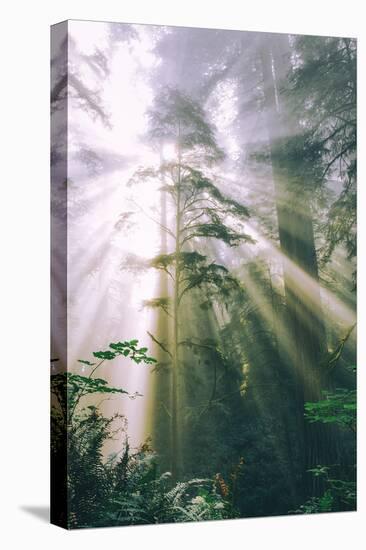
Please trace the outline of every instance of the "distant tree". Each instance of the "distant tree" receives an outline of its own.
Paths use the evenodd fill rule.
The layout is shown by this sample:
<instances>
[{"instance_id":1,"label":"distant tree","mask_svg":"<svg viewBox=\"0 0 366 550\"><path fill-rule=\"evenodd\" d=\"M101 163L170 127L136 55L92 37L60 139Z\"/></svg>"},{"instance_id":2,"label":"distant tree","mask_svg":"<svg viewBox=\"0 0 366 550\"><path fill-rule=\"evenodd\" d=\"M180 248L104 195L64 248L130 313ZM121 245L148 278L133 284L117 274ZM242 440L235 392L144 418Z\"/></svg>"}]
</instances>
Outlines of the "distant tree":
<instances>
[{"instance_id":1,"label":"distant tree","mask_svg":"<svg viewBox=\"0 0 366 550\"><path fill-rule=\"evenodd\" d=\"M51 68L58 66L58 78L54 79L51 91L51 111L57 110L61 101L67 97L78 102L79 107L84 110L93 118L99 118L106 127L110 125L109 118L101 99L101 90L96 87L93 89L86 85L79 73L75 68L75 62L78 61L78 64L85 67L92 71L98 79L104 79L109 73L109 69L107 57L100 49L96 48L92 54L86 55L80 52L75 41L69 36L61 45L59 50L51 61ZM68 62L69 58L73 61L73 66Z\"/></svg>"},{"instance_id":2,"label":"distant tree","mask_svg":"<svg viewBox=\"0 0 366 550\"><path fill-rule=\"evenodd\" d=\"M209 307L213 300L227 296L239 284L225 267L213 261L199 251L199 244L202 239L212 238L217 239L232 247L244 242L253 243L253 239L244 231L243 222L248 219L249 213L246 207L227 196L223 195L215 184L213 174L206 175L223 157L223 153L216 144L213 127L206 121L205 113L198 103L176 90L169 90L159 96L149 114L150 123L149 138L151 142L175 144L176 156L174 161L164 162L157 168L141 168L132 177L131 184L149 180L159 185L163 182L162 191L170 198L174 211L174 229L158 222L162 232L167 234L172 244L171 250L154 257L147 262L140 262L140 267L154 268L166 273L171 281L173 297L161 296L146 304L152 307L159 307L172 317L173 335L171 348L164 347L164 351L169 355L172 369L171 404L171 465L173 477L177 476L179 455L178 428L178 374L180 367L180 347L186 345L193 347L201 344L190 341L180 341L180 307L185 296L194 289L199 289L203 295L201 307Z\"/></svg>"},{"instance_id":3,"label":"distant tree","mask_svg":"<svg viewBox=\"0 0 366 550\"><path fill-rule=\"evenodd\" d=\"M273 172L280 247L283 254L283 273L287 315L286 326L290 339L283 349L288 366L292 370L296 391L289 396L296 401L298 433L297 442L300 448L299 470L302 474L299 490L308 495L319 490L313 479L309 480L305 472L318 463L323 462L337 452L330 433L321 426L304 423L303 412L304 402L320 399L322 389L329 388L331 374L323 369L321 362L327 348L326 335L319 282L319 270L315 239L312 207L312 195L317 185L319 170L319 156L316 151L307 146L307 135L302 127L299 112L293 112L284 91L292 66L289 37L278 35L262 41L260 56L263 79L263 107L268 130L268 150ZM312 298L305 297L302 286L294 274L294 267L299 273L304 273L312 283Z\"/></svg>"},{"instance_id":4,"label":"distant tree","mask_svg":"<svg viewBox=\"0 0 366 550\"><path fill-rule=\"evenodd\" d=\"M294 112L299 113L302 127L307 133L307 152L311 149L316 152L322 163L322 167L318 185L321 189L329 180L334 188L334 182L339 182L326 217L326 221L321 230L325 238L321 250L321 260L323 264L329 261L335 248L339 245L344 245L350 260L356 256L356 190L357 162L356 153L357 137L356 133L357 125L356 112L357 90L356 72L357 48L356 40L351 38L331 38L302 36L296 38L295 45L298 60L290 77L287 94L291 102Z\"/></svg>"}]
</instances>

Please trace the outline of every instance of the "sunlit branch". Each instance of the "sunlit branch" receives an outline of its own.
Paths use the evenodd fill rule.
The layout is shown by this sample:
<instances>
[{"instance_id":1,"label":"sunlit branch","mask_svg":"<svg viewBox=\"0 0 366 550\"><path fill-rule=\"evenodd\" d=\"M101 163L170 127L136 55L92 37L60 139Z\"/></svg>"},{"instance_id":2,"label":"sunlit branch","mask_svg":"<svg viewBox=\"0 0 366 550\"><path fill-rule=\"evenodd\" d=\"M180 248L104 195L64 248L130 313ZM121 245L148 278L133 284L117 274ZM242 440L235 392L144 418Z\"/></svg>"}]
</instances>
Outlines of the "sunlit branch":
<instances>
[{"instance_id":1,"label":"sunlit branch","mask_svg":"<svg viewBox=\"0 0 366 550\"><path fill-rule=\"evenodd\" d=\"M340 341L335 351L331 355L331 357L327 357L325 366L329 368L330 369L334 369L342 355L344 348L352 333L356 326L356 323L349 328L344 336Z\"/></svg>"},{"instance_id":2,"label":"sunlit branch","mask_svg":"<svg viewBox=\"0 0 366 550\"><path fill-rule=\"evenodd\" d=\"M198 236L196 235L198 234L194 233L192 234L191 234L184 238L181 242L181 246L182 246L187 242L196 237Z\"/></svg>"},{"instance_id":3,"label":"sunlit branch","mask_svg":"<svg viewBox=\"0 0 366 550\"><path fill-rule=\"evenodd\" d=\"M162 267L158 266L160 267L155 267L155 268L160 270L166 273L172 280L173 281L175 281L175 277L166 267Z\"/></svg>"},{"instance_id":4,"label":"sunlit branch","mask_svg":"<svg viewBox=\"0 0 366 550\"><path fill-rule=\"evenodd\" d=\"M87 384L86 382L81 388L75 401L70 413L69 412L69 417L72 421L77 406L83 396L86 395L85 391ZM102 359L101 361L96 364L96 365L91 371L87 379L91 379L94 373L105 361L105 359Z\"/></svg>"},{"instance_id":5,"label":"sunlit branch","mask_svg":"<svg viewBox=\"0 0 366 550\"><path fill-rule=\"evenodd\" d=\"M183 290L179 295L178 302L180 304L184 295L192 289L198 286L204 282L205 278L205 277L203 274L198 280L198 278L192 283L186 286Z\"/></svg>"},{"instance_id":6,"label":"sunlit branch","mask_svg":"<svg viewBox=\"0 0 366 550\"><path fill-rule=\"evenodd\" d=\"M188 204L187 205L185 209L185 213L191 211L191 206L192 206L197 203L202 202L207 203L211 203L215 209L216 207L217 209L217 203L215 202L211 199L207 197L201 197L192 201Z\"/></svg>"},{"instance_id":7,"label":"sunlit branch","mask_svg":"<svg viewBox=\"0 0 366 550\"><path fill-rule=\"evenodd\" d=\"M182 229L181 231L182 233L190 229L201 226L193 223L203 216L207 213L203 211L202 213L198 215L193 218L187 223L185 225Z\"/></svg>"},{"instance_id":8,"label":"sunlit branch","mask_svg":"<svg viewBox=\"0 0 366 550\"><path fill-rule=\"evenodd\" d=\"M157 340L157 339L153 334L148 331L147 332L147 333L154 342L155 343L166 353L172 358L173 358L173 356L172 354L166 346L161 341Z\"/></svg>"},{"instance_id":9,"label":"sunlit branch","mask_svg":"<svg viewBox=\"0 0 366 550\"><path fill-rule=\"evenodd\" d=\"M129 199L145 216L158 225L162 229L172 237L175 239L175 236L173 232L167 227L162 224L157 220L146 212L137 202L132 199Z\"/></svg>"}]
</instances>

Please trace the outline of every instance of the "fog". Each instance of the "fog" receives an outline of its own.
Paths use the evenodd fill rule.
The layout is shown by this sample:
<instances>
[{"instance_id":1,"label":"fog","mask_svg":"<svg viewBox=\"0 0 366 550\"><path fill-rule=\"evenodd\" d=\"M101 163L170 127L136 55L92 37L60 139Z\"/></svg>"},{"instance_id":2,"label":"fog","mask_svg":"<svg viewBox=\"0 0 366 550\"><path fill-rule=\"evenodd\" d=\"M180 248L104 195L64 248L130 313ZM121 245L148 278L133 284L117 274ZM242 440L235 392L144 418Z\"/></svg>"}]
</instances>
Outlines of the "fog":
<instances>
[{"instance_id":1,"label":"fog","mask_svg":"<svg viewBox=\"0 0 366 550\"><path fill-rule=\"evenodd\" d=\"M52 344L53 374L65 371L89 377L93 353L109 349L110 343L135 340L157 362L136 364L131 355L101 362L97 376L130 395L85 395L82 404L95 406L107 417L119 412L127 421L123 432L103 444L104 460L130 446L136 450L148 440L159 456L161 471L170 470L175 480L224 473L248 455L248 473L237 496L242 516L282 513L319 489L300 472L328 461L350 467L352 438L333 427L327 431L304 427L304 403L315 401L336 387L352 390L356 381L349 367L355 364L355 94L353 72L356 43L350 39L94 22L68 21L68 32L54 33L52 76L53 293L54 307ZM273 476L278 477L268 500L257 495ZM257 473L263 463L264 479Z\"/></svg>"}]
</instances>

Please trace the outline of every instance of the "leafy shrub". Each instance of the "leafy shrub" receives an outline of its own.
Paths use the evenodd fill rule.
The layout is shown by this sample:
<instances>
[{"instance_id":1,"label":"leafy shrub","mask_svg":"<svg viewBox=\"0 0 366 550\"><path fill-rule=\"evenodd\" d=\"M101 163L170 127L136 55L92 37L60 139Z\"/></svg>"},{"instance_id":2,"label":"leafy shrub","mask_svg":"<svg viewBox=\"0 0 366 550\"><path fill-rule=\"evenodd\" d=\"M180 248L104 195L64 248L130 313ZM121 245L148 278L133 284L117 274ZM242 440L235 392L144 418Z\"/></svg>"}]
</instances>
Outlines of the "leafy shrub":
<instances>
[{"instance_id":1,"label":"leafy shrub","mask_svg":"<svg viewBox=\"0 0 366 550\"><path fill-rule=\"evenodd\" d=\"M125 418L120 415L105 417L96 406L80 406L81 397L97 393L117 393L133 398L140 394L130 394L121 388L112 387L102 378L93 378L93 374L104 361L113 359L119 355L128 356L136 363L154 364L157 360L147 355L147 348L138 348L138 340L133 340L109 345L113 351L94 352L94 357L100 359L99 364L80 359L82 364L92 369L88 377L67 372L51 375L51 390L56 399L51 411L53 475L60 509L53 510L58 523L65 523L68 528L209 520L233 517L233 511L230 503L222 494L217 479L193 479L173 484L170 472L159 473L158 459L148 440L132 453L128 441ZM106 442L119 436L125 440L122 452L104 459L103 448ZM65 507L67 507L67 519L63 521ZM67 471L64 470L67 460Z\"/></svg>"},{"instance_id":2,"label":"leafy shrub","mask_svg":"<svg viewBox=\"0 0 366 550\"><path fill-rule=\"evenodd\" d=\"M309 470L314 476L323 478L325 485L325 492L319 497L313 497L298 508L294 513L316 513L338 511L347 511L356 509L356 487L355 474L356 466L354 465L350 476L346 479L337 479L331 474L334 467L319 465L317 467ZM345 429L349 429L354 435L356 431L356 413L357 409L356 394L356 390L338 388L331 392L329 391L323 392L323 399L317 402L309 402L305 404L305 418L311 423L317 422L325 424L333 424ZM351 370L355 371L354 366Z\"/></svg>"},{"instance_id":3,"label":"leafy shrub","mask_svg":"<svg viewBox=\"0 0 366 550\"><path fill-rule=\"evenodd\" d=\"M348 511L355 510L356 506L356 484L354 480L349 481L334 479L330 476L331 467L319 466L308 471L316 477L323 477L325 482L326 488L323 494L319 497L313 497L298 508L294 513L317 513L339 511Z\"/></svg>"},{"instance_id":4,"label":"leafy shrub","mask_svg":"<svg viewBox=\"0 0 366 550\"><path fill-rule=\"evenodd\" d=\"M130 453L128 445L120 459L116 459L110 464L111 472L115 481L114 490L110 500L110 510L105 517L114 525L122 525L196 521L222 519L232 517L230 505L220 493L215 480L205 479L195 479L179 482L173 485L170 471L159 475L158 458L149 443L145 443L134 453Z\"/></svg>"},{"instance_id":5,"label":"leafy shrub","mask_svg":"<svg viewBox=\"0 0 366 550\"><path fill-rule=\"evenodd\" d=\"M357 407L356 400L356 390L350 390L341 388L337 388L334 392L327 391L323 392L323 399L317 402L311 402L305 403L305 418L311 423L317 422L338 424L339 426L348 428L355 432L356 426L356 411Z\"/></svg>"}]
</instances>

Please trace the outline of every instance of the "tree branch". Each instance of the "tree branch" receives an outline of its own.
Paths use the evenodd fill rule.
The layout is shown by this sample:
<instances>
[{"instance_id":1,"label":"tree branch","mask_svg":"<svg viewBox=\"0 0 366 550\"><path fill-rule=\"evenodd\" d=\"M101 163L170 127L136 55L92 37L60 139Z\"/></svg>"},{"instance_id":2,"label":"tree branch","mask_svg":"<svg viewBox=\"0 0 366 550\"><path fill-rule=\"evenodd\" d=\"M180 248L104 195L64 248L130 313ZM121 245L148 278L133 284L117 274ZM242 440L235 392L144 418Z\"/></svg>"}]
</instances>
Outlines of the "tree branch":
<instances>
[{"instance_id":1,"label":"tree branch","mask_svg":"<svg viewBox=\"0 0 366 550\"><path fill-rule=\"evenodd\" d=\"M156 339L153 334L151 334L148 330L147 333L154 342L155 343L166 353L172 358L173 358L173 356L172 354L164 344Z\"/></svg>"},{"instance_id":2,"label":"tree branch","mask_svg":"<svg viewBox=\"0 0 366 550\"><path fill-rule=\"evenodd\" d=\"M175 236L173 232L168 228L162 224L157 220L150 215L137 203L133 199L129 199L142 213L152 221L158 225L158 226L175 239Z\"/></svg>"}]
</instances>

